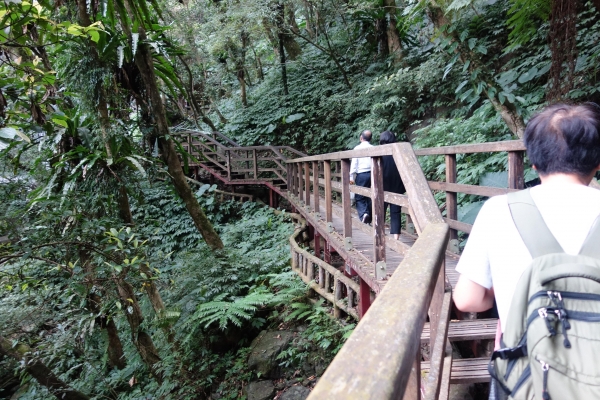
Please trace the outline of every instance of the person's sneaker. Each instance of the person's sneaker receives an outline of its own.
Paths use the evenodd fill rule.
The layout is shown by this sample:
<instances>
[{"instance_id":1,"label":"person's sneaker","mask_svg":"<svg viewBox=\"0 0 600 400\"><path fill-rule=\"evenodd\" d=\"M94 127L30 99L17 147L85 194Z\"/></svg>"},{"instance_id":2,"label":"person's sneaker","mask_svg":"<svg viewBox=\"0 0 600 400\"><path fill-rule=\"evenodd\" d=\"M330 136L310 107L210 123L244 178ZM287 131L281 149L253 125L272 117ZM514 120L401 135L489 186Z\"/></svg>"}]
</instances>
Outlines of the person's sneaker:
<instances>
[{"instance_id":1,"label":"person's sneaker","mask_svg":"<svg viewBox=\"0 0 600 400\"><path fill-rule=\"evenodd\" d=\"M368 213L364 213L366 214L363 214L362 221L363 223L367 224L371 222L371 218L369 214Z\"/></svg>"}]
</instances>

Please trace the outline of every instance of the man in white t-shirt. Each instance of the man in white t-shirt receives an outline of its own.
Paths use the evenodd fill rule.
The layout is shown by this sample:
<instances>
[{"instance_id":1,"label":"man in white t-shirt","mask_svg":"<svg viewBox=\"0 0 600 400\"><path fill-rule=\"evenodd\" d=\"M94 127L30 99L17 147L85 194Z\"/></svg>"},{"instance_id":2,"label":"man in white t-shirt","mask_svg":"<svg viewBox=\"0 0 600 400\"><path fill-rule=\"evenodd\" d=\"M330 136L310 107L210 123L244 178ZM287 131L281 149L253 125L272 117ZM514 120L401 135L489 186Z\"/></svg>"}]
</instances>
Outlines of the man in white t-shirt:
<instances>
[{"instance_id":1,"label":"man in white t-shirt","mask_svg":"<svg viewBox=\"0 0 600 400\"><path fill-rule=\"evenodd\" d=\"M600 213L600 191L588 186L594 175L600 168L600 107L594 104L587 103L580 105L558 105L550 106L530 120L525 131L524 141L529 159L540 177L541 184L531 189L531 195L549 229L567 254L578 253L595 219ZM467 244L456 269L461 274L453 294L454 302L459 310L470 312L480 312L490 309L496 300L502 331L505 326L512 298L519 278L532 259L515 226L507 204L507 196L492 197L483 206L475 222Z\"/></svg>"},{"instance_id":2,"label":"man in white t-shirt","mask_svg":"<svg viewBox=\"0 0 600 400\"><path fill-rule=\"evenodd\" d=\"M355 184L358 186L369 188L371 187L371 157L362 157L360 158L353 158L351 162L350 173L350 184ZM372 214L371 207L371 198L357 194L355 194L356 207L359 219L365 223L370 223ZM360 144L353 148L356 150L365 149L372 147L371 143L372 135L371 131L365 130L359 135Z\"/></svg>"}]
</instances>

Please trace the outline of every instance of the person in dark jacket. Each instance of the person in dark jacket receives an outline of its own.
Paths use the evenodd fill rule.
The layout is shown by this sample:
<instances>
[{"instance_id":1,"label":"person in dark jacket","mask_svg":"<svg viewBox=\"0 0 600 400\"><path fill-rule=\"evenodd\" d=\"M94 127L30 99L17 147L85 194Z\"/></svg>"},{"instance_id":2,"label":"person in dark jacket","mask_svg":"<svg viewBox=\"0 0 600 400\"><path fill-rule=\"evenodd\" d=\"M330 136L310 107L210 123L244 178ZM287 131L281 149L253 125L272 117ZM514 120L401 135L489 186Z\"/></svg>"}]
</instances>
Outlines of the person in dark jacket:
<instances>
[{"instance_id":1,"label":"person in dark jacket","mask_svg":"<svg viewBox=\"0 0 600 400\"><path fill-rule=\"evenodd\" d=\"M405 188L392 155L382 156L383 176L383 183L384 191L401 194L405 193ZM384 205L384 216L387 212L388 205L390 209L390 232L396 240L399 238L401 226L401 207L396 205L385 202ZM396 142L396 137L394 133L390 131L385 131L380 134L379 145L391 144Z\"/></svg>"}]
</instances>

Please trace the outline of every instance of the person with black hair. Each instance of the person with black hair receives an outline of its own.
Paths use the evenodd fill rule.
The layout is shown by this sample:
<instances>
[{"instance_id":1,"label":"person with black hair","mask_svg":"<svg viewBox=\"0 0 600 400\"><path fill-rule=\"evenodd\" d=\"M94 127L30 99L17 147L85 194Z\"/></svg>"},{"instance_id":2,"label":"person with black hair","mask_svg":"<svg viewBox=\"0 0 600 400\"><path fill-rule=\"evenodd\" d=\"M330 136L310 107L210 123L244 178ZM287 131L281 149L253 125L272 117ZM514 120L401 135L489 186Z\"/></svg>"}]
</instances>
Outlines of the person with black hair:
<instances>
[{"instance_id":1,"label":"person with black hair","mask_svg":"<svg viewBox=\"0 0 600 400\"><path fill-rule=\"evenodd\" d=\"M591 103L577 105L558 104L548 107L533 117L526 126L524 141L528 157L541 180L541 184L530 189L530 195L549 230L566 254L577 255L593 223L600 214L600 191L588 186L600 167L600 107ZM500 322L500 330L504 330L512 298L521 274L532 261L532 257L517 229L509 208L507 195L500 195L489 199L483 206L476 219L465 248L456 269L461 274L453 294L455 304L459 310L470 312L482 312L491 308L496 300Z\"/></svg>"},{"instance_id":2,"label":"person with black hair","mask_svg":"<svg viewBox=\"0 0 600 400\"><path fill-rule=\"evenodd\" d=\"M369 188L371 187L371 157L352 158L350 170L350 184L355 184L358 186ZM356 207L359 219L364 223L370 223L371 221L372 210L371 199L367 197L357 194L355 194ZM353 148L356 150L372 147L371 143L372 135L371 131L367 130L363 130L359 136L360 144Z\"/></svg>"},{"instance_id":3,"label":"person with black hair","mask_svg":"<svg viewBox=\"0 0 600 400\"><path fill-rule=\"evenodd\" d=\"M384 191L401 194L406 191L392 155L382 156L382 167L383 185ZM390 209L390 232L396 240L399 239L401 224L401 207L397 205L384 202L384 217L387 213L388 205ZM390 131L385 131L380 134L379 144L382 145L396 143L396 137L394 133Z\"/></svg>"}]
</instances>

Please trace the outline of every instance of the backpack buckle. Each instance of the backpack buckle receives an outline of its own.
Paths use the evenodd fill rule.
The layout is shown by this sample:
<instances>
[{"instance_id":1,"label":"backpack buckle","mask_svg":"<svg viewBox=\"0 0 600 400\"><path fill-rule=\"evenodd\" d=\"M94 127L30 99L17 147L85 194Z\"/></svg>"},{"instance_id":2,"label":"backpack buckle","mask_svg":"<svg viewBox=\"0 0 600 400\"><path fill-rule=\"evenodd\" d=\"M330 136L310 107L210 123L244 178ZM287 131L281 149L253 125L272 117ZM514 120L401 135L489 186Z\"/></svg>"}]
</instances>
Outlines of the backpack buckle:
<instances>
[{"instance_id":1,"label":"backpack buckle","mask_svg":"<svg viewBox=\"0 0 600 400\"><path fill-rule=\"evenodd\" d=\"M526 343L513 348L505 348L494 351L492 355L492 360L499 358L503 360L509 360L519 358L527 355L527 348Z\"/></svg>"}]
</instances>

